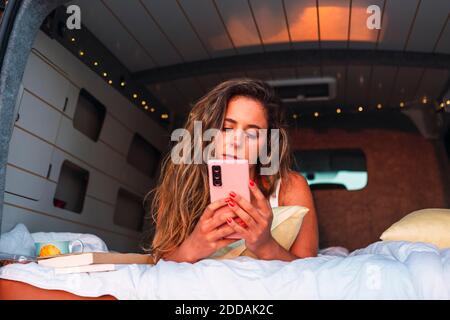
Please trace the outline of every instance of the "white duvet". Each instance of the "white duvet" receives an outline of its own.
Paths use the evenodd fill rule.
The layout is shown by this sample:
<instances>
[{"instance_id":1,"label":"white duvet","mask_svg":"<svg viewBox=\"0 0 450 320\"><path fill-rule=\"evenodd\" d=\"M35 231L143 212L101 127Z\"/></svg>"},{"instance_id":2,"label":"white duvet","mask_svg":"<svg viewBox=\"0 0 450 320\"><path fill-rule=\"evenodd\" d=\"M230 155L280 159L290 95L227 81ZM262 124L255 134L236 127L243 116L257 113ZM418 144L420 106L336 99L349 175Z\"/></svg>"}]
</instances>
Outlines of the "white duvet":
<instances>
[{"instance_id":1,"label":"white duvet","mask_svg":"<svg viewBox=\"0 0 450 320\"><path fill-rule=\"evenodd\" d=\"M0 269L0 278L26 282L40 288L64 290L79 295L92 297L109 294L121 299L322 299L450 299L450 249L440 250L431 244L403 242L376 242L366 248L354 251L347 256L325 251L316 258L300 259L290 262L257 260L247 257L240 257L230 260L220 260L206 259L194 264L173 262L161 260L158 264L151 266L138 265L118 266L118 270L110 272L85 274L55 275L52 269L39 266L34 263L22 265L18 264L6 266Z\"/></svg>"}]
</instances>

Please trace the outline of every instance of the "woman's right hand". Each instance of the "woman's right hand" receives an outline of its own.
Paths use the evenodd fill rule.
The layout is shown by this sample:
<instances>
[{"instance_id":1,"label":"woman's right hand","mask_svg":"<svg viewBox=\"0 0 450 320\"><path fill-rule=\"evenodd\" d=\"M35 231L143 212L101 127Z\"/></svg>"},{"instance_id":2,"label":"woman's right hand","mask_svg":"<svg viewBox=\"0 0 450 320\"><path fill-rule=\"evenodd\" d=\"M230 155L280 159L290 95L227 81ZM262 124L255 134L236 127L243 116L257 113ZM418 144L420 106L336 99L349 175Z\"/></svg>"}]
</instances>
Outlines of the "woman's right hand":
<instances>
[{"instance_id":1,"label":"woman's right hand","mask_svg":"<svg viewBox=\"0 0 450 320\"><path fill-rule=\"evenodd\" d=\"M224 239L222 238L234 233L234 229L226 223L226 218L235 216L234 212L230 211L218 214L215 214L217 210L227 205L228 198L224 198L213 202L207 206L192 232L185 240L168 258L175 261L184 262L184 261L193 263L214 253L215 251L224 247L231 243L236 241L236 239Z\"/></svg>"}]
</instances>

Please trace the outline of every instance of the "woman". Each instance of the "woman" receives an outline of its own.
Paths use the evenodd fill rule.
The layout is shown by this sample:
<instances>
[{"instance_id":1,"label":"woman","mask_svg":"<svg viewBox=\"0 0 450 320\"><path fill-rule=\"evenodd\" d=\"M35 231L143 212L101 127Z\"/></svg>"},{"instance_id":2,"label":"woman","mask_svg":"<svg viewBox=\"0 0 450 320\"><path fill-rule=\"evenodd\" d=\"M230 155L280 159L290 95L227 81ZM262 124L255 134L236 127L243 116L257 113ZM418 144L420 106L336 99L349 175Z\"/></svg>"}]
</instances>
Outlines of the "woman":
<instances>
[{"instance_id":1,"label":"woman","mask_svg":"<svg viewBox=\"0 0 450 320\"><path fill-rule=\"evenodd\" d=\"M311 192L305 179L297 173L290 170L291 158L288 139L279 102L272 88L263 81L248 79L236 79L221 83L195 103L184 128L194 137L194 121L200 121L204 130L215 128L228 132L216 141L218 154L224 157L237 158L237 155L245 155L246 160L253 159L256 148L266 145L270 155L270 137L258 136L259 129L279 129L279 170L272 175L261 175L260 170L263 165L259 160L256 164L249 164L251 201L247 202L239 194L231 193L230 197L210 203L207 164L174 164L169 154L163 162L159 184L155 190L152 204L155 227L155 234L150 248L156 260L160 259L193 263L207 257L236 240L223 238L237 231L245 241L245 246L260 259L290 261L300 258L316 256L318 248L318 231L316 215ZM270 229L273 216L271 204L281 206L300 205L309 209L295 240L289 251L280 246L272 237ZM227 205L242 221L238 223L228 215L214 215L215 210ZM236 139L240 133L244 138ZM193 152L194 142L189 149Z\"/></svg>"}]
</instances>

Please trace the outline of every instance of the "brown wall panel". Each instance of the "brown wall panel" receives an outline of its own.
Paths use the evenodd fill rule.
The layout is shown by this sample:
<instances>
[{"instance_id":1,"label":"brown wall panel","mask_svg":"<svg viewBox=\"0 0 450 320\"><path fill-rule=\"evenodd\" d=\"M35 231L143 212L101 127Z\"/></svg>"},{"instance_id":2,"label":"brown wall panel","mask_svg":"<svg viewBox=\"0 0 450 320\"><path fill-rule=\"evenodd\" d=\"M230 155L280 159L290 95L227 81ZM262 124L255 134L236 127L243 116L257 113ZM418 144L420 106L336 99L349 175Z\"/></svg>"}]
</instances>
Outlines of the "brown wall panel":
<instances>
[{"instance_id":1,"label":"brown wall panel","mask_svg":"<svg viewBox=\"0 0 450 320\"><path fill-rule=\"evenodd\" d=\"M319 223L320 241L320 248L331 246L343 246L351 250L357 249L379 240L379 236L392 224L410 212L424 208L447 207L444 182L433 142L425 139L419 133L398 131L389 129L365 129L358 132L351 132L335 128L319 132L309 128L299 128L291 131L291 143L293 150L332 149L337 148L359 148L365 153L368 173L368 184L364 189L355 191L339 190L317 190L313 191Z\"/></svg>"}]
</instances>

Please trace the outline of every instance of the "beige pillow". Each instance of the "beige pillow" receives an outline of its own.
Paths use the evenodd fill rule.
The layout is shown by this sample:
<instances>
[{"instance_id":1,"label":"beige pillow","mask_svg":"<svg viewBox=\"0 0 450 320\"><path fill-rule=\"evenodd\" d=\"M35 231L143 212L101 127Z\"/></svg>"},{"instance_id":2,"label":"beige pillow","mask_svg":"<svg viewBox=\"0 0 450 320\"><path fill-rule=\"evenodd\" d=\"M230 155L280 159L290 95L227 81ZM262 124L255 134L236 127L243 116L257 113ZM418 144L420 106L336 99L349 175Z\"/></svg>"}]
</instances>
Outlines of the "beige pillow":
<instances>
[{"instance_id":1,"label":"beige pillow","mask_svg":"<svg viewBox=\"0 0 450 320\"><path fill-rule=\"evenodd\" d=\"M273 219L271 228L272 236L281 246L287 250L289 250L296 238L300 229L304 217L310 209L302 206L284 206L272 208L273 214ZM229 259L238 256L249 256L255 258L257 257L250 251L246 248L244 240L239 240L232 243L226 247L219 250L209 257L215 259Z\"/></svg>"},{"instance_id":2,"label":"beige pillow","mask_svg":"<svg viewBox=\"0 0 450 320\"><path fill-rule=\"evenodd\" d=\"M399 241L424 242L433 244L442 249L450 247L450 209L439 209L424 209L412 212L395 223L380 236L380 239L384 241Z\"/></svg>"}]
</instances>

